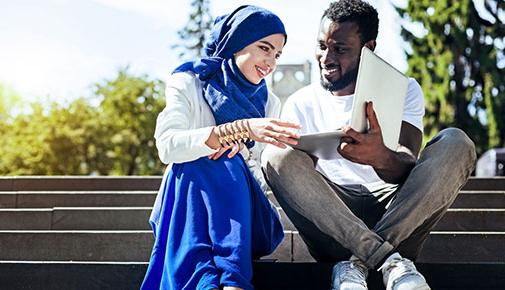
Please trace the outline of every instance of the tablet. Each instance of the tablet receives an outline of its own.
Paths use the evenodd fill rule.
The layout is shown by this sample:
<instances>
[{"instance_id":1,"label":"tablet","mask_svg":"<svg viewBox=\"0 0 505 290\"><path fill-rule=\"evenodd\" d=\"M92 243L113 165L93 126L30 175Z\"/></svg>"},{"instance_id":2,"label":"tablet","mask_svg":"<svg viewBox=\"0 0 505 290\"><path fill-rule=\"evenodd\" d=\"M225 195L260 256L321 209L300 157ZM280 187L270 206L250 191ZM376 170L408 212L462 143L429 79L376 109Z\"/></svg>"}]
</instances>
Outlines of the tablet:
<instances>
[{"instance_id":1,"label":"tablet","mask_svg":"<svg viewBox=\"0 0 505 290\"><path fill-rule=\"evenodd\" d=\"M341 158L341 155L337 152L337 148L340 143L340 138L346 134L341 130L337 130L332 132L318 133L302 135L299 137L297 145L291 145L292 147L303 151L322 159L328 160L332 159Z\"/></svg>"},{"instance_id":2,"label":"tablet","mask_svg":"<svg viewBox=\"0 0 505 290\"><path fill-rule=\"evenodd\" d=\"M361 56L351 114L350 126L355 130L361 132L365 132L368 128L368 123L365 110L366 102L372 101L374 105L374 109L381 127L384 145L392 150L397 150L403 116L404 103L408 88L408 78L388 63L380 58L367 47L362 47ZM333 159L341 157L337 151L340 139L344 134L340 129L332 132L327 132L306 134L301 136L297 145L292 146L292 147L306 152L322 159Z\"/></svg>"}]
</instances>

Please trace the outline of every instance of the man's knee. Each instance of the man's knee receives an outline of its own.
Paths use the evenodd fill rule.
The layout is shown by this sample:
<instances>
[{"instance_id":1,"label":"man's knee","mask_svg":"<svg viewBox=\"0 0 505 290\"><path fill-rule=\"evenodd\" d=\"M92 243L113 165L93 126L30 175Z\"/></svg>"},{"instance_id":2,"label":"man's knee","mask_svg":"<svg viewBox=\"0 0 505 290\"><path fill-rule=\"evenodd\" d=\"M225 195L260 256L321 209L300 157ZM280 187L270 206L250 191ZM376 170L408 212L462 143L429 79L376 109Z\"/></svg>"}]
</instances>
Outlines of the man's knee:
<instances>
[{"instance_id":1,"label":"man's knee","mask_svg":"<svg viewBox=\"0 0 505 290\"><path fill-rule=\"evenodd\" d=\"M303 171L308 165L314 170L312 159L305 153L290 147L283 149L271 145L266 147L262 155L262 169L266 179L273 190L280 183L287 183L291 184L293 180L297 179L301 173L300 169Z\"/></svg>"},{"instance_id":2,"label":"man's knee","mask_svg":"<svg viewBox=\"0 0 505 290\"><path fill-rule=\"evenodd\" d=\"M291 168L297 164L304 163L306 162L308 155L300 151L294 149L290 147L283 149L274 146L268 145L265 149L262 155L261 161L263 170L269 169L273 169L278 172L285 170L283 169Z\"/></svg>"},{"instance_id":3,"label":"man's knee","mask_svg":"<svg viewBox=\"0 0 505 290\"><path fill-rule=\"evenodd\" d=\"M458 128L446 128L438 133L427 145L428 146L435 142L440 142L440 145L444 146L450 150L452 156L468 161L470 163L474 164L476 160L476 154L474 142L469 138L465 132Z\"/></svg>"}]
</instances>

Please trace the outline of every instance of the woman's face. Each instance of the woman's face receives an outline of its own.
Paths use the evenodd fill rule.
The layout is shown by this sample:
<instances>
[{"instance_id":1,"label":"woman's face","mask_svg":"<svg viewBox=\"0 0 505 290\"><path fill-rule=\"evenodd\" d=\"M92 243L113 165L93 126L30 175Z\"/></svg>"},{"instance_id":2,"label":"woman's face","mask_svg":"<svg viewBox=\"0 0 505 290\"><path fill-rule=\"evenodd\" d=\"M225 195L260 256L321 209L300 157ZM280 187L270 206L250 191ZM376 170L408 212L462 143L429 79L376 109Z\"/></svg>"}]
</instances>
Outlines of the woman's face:
<instances>
[{"instance_id":1,"label":"woman's face","mask_svg":"<svg viewBox=\"0 0 505 290\"><path fill-rule=\"evenodd\" d=\"M248 45L241 50L234 54L236 64L247 80L254 84L259 84L263 78L275 70L277 59L280 57L285 40L285 36L282 34L272 34Z\"/></svg>"}]
</instances>

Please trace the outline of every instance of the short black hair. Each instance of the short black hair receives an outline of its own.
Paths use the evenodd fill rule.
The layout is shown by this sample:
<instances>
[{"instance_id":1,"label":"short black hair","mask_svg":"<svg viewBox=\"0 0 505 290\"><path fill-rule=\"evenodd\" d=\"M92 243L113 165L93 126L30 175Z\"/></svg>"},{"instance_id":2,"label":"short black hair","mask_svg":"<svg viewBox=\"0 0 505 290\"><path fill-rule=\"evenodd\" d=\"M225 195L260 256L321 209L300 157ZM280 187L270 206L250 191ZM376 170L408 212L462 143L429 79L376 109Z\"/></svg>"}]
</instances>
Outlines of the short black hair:
<instances>
[{"instance_id":1,"label":"short black hair","mask_svg":"<svg viewBox=\"0 0 505 290\"><path fill-rule=\"evenodd\" d=\"M322 19L326 17L327 18L334 22L340 23L345 22L353 22L357 24L361 36L361 40L363 44L371 40L376 40L378 33L379 20L377 10L368 3L360 0L340 0L330 4L329 8L325 10Z\"/></svg>"}]
</instances>

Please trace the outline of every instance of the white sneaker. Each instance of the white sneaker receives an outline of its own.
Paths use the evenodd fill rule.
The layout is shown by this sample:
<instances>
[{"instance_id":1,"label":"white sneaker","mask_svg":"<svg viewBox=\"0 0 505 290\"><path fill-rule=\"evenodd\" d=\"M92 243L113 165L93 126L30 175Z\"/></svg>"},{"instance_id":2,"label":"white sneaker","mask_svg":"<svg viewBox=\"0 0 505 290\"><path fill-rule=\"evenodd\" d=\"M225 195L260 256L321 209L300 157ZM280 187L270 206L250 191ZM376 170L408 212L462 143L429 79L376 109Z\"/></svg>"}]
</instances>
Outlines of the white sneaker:
<instances>
[{"instance_id":1,"label":"white sneaker","mask_svg":"<svg viewBox=\"0 0 505 290\"><path fill-rule=\"evenodd\" d=\"M353 256L349 261L343 261L336 264L333 268L331 290L364 290L368 289L367 286L366 281L368 274L368 268L358 259Z\"/></svg>"},{"instance_id":2,"label":"white sneaker","mask_svg":"<svg viewBox=\"0 0 505 290\"><path fill-rule=\"evenodd\" d=\"M384 263L378 270L382 270L384 284L387 290L429 290L431 289L422 275L417 270L412 261L402 257L397 253L390 255Z\"/></svg>"}]
</instances>

